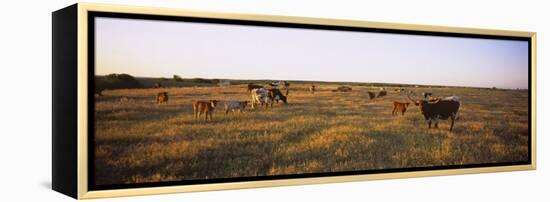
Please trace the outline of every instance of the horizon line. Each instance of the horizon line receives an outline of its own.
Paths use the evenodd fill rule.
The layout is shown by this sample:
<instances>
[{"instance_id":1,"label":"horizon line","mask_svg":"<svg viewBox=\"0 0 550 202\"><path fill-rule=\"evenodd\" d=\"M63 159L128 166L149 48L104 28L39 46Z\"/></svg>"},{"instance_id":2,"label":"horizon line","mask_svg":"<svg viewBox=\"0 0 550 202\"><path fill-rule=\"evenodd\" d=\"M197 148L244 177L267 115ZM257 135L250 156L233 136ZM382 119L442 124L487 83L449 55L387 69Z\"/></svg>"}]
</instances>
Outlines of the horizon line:
<instances>
[{"instance_id":1,"label":"horizon line","mask_svg":"<svg viewBox=\"0 0 550 202\"><path fill-rule=\"evenodd\" d=\"M216 79L221 80L232 80L255 81L281 81L304 82L309 82L332 83L347 83L370 84L379 84L402 85L413 86L436 87L440 87L463 88L479 88L490 89L494 88L499 89L518 90L529 90L530 85L526 88L510 88L491 86L492 87L476 86L470 86L450 85L446 85L436 84L432 85L415 83L393 83L372 81L366 82L368 81L332 81L310 80L304 80L282 79L246 79L224 78L202 77L183 77L179 76L183 79L203 79L212 80ZM170 77L156 76L148 76L134 75L127 73L109 73L111 74L100 75L96 74L93 76L106 76L112 74L127 74L131 76L136 78L155 79L166 79L173 80L173 76L180 75L175 74Z\"/></svg>"}]
</instances>

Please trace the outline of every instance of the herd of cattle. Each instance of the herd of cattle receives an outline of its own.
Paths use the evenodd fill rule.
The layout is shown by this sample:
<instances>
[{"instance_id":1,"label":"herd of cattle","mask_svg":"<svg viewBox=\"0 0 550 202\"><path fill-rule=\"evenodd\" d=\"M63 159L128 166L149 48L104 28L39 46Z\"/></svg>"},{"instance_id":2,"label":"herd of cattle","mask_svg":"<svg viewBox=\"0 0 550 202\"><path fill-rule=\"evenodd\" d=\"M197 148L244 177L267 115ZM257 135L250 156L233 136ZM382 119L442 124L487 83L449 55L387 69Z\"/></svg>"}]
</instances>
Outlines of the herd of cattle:
<instances>
[{"instance_id":1,"label":"herd of cattle","mask_svg":"<svg viewBox=\"0 0 550 202\"><path fill-rule=\"evenodd\" d=\"M282 82L272 83L264 86L251 83L247 84L247 90L251 97L251 101L219 100L199 100L193 102L194 116L196 120L200 120L204 113L204 121L212 120L212 113L218 106L223 106L226 114L237 111L242 113L249 104L253 108L259 105L267 108L272 107L274 103L288 103L289 82ZM438 128L439 120L443 120L450 119L451 123L450 128L451 132L455 122L458 118L460 104L460 100L458 96L452 96L443 98L435 97L429 92L422 92L423 99L415 100L410 96L416 94L412 91L407 91L402 88L396 88L395 91L404 94L414 105L419 107L420 111L428 125L428 128L431 128L433 122L435 128ZM400 102L394 101L393 106L392 115L405 114L411 102ZM367 91L368 96L371 100L381 98L387 95L386 88L381 88L378 92ZM168 103L168 92L159 92L155 99L157 104ZM346 86L342 86L332 92L348 92L352 89ZM315 84L309 87L310 94L314 94L317 90ZM154 88L160 88L155 84Z\"/></svg>"}]
</instances>

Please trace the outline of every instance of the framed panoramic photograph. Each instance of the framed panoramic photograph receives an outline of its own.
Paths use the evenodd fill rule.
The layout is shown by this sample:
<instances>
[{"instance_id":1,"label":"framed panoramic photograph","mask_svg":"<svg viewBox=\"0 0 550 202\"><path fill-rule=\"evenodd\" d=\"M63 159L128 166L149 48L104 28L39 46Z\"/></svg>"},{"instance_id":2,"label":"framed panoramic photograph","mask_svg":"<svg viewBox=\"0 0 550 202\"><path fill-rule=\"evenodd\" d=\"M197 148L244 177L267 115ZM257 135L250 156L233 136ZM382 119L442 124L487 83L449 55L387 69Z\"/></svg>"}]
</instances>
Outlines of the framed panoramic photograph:
<instances>
[{"instance_id":1,"label":"framed panoramic photograph","mask_svg":"<svg viewBox=\"0 0 550 202\"><path fill-rule=\"evenodd\" d=\"M321 183L523 170L535 170L535 32L528 32L448 27L295 17L203 12L169 9L91 4L76 4L53 13L53 189L78 199Z\"/></svg>"}]
</instances>

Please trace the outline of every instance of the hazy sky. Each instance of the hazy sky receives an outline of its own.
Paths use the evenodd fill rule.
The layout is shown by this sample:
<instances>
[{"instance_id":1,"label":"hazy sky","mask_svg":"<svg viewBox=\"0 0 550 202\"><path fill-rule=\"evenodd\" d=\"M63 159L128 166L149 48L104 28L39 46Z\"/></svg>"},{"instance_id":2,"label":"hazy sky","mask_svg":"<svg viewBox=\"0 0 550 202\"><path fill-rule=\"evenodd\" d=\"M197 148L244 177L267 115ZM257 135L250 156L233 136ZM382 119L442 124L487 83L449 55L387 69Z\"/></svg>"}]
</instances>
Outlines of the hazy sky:
<instances>
[{"instance_id":1,"label":"hazy sky","mask_svg":"<svg viewBox=\"0 0 550 202\"><path fill-rule=\"evenodd\" d=\"M171 77L176 74L186 78L200 77L205 78L297 80L374 82L441 85L513 88L528 88L528 43L521 41L424 36L394 34L336 31L216 24L124 19L98 17L96 21L96 74L125 73L142 77Z\"/></svg>"}]
</instances>

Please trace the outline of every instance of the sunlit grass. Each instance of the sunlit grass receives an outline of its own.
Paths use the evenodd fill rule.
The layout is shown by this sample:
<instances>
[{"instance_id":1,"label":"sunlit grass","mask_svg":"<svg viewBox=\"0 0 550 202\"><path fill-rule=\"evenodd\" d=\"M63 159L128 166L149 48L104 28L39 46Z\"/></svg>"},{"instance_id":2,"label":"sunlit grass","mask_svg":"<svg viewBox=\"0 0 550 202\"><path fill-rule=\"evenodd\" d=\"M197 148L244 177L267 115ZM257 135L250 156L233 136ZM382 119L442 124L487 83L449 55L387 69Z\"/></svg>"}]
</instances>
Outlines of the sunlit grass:
<instances>
[{"instance_id":1,"label":"sunlit grass","mask_svg":"<svg viewBox=\"0 0 550 202\"><path fill-rule=\"evenodd\" d=\"M117 90L105 90L102 97L96 97L95 171L97 184L102 184L169 181L187 179L200 179L324 172L429 166L521 161L528 158L528 104L527 91L509 91L482 89L450 88L412 89L418 92L429 91L441 96L458 95L462 100L460 116L452 133L448 131L449 121L442 121L439 129L428 129L417 107L412 105L404 116L391 116L393 101L407 102L406 97L391 90L386 98L370 100L366 92L379 89L353 85L353 91L348 93L329 92L338 86L323 84L315 84L320 91L313 95L305 90L307 86L294 85L290 92L288 105L279 104L269 109L261 108L253 109L247 108L245 112L225 114L218 108L211 122L196 121L193 116L192 101L213 99L226 100L249 100L250 96L244 86ZM170 98L168 104L154 105L154 95L159 91L168 91ZM129 97L128 101L121 102L121 97Z\"/></svg>"}]
</instances>

